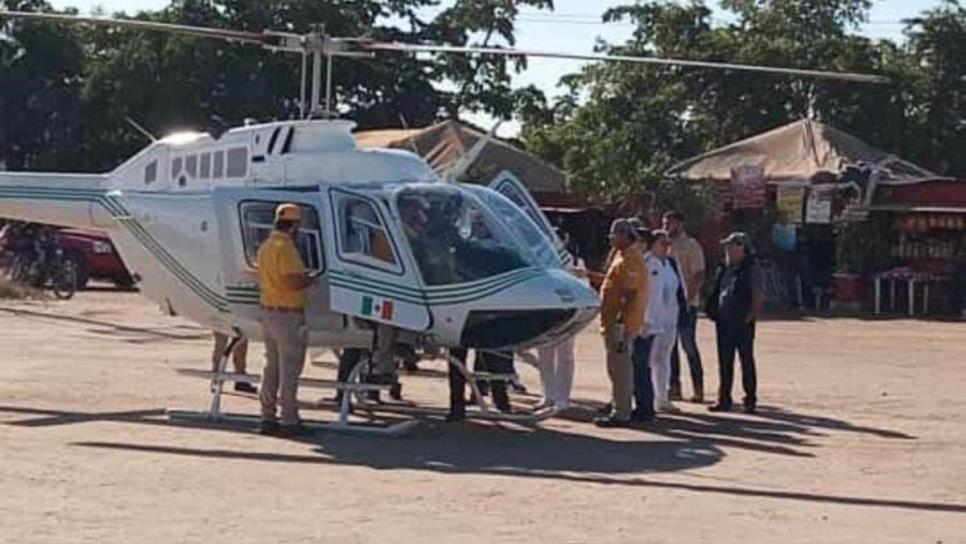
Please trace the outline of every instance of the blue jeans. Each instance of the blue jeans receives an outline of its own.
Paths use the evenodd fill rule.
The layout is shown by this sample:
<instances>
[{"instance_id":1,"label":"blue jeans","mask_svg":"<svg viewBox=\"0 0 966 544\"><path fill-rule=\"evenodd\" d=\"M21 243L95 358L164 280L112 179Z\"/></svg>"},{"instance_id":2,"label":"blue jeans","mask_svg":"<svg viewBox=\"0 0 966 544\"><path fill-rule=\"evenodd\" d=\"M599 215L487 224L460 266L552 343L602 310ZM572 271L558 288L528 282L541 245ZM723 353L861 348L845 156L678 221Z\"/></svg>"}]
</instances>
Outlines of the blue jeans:
<instances>
[{"instance_id":1,"label":"blue jeans","mask_svg":"<svg viewBox=\"0 0 966 544\"><path fill-rule=\"evenodd\" d=\"M654 336L647 336L634 338L632 350L632 357L635 407L633 413L634 417L654 417L654 396L649 361Z\"/></svg>"},{"instance_id":2,"label":"blue jeans","mask_svg":"<svg viewBox=\"0 0 966 544\"><path fill-rule=\"evenodd\" d=\"M703 390L703 372L702 363L696 340L696 327L698 315L697 307L689 307L684 322L680 324L678 337L681 347L685 353L688 360L692 382L695 388L701 387ZM671 388L680 391L681 387L680 372L680 360L677 346L672 350L671 363Z\"/></svg>"}]
</instances>

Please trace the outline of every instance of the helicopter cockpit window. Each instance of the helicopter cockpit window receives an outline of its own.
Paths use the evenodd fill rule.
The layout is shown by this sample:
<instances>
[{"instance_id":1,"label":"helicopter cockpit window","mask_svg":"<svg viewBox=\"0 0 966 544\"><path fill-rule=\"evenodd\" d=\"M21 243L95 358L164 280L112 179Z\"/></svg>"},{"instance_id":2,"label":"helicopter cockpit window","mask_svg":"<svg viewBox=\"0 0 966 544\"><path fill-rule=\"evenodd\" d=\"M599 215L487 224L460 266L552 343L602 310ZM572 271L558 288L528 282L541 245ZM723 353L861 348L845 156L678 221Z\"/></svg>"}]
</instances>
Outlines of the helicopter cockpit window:
<instances>
[{"instance_id":1,"label":"helicopter cockpit window","mask_svg":"<svg viewBox=\"0 0 966 544\"><path fill-rule=\"evenodd\" d=\"M340 254L347 260L355 261L364 265L396 271L401 269L388 232L380 215L371 201L355 196L341 195L337 201L339 232L339 242Z\"/></svg>"},{"instance_id":2,"label":"helicopter cockpit window","mask_svg":"<svg viewBox=\"0 0 966 544\"><path fill-rule=\"evenodd\" d=\"M251 268L256 268L257 252L262 243L269 237L273 229L275 209L279 202L247 201L240 204L240 214L245 256L248 264ZM314 208L307 206L302 206L302 219L296 243L304 263L307 268L314 271L324 271L324 260L322 256L321 233L317 212Z\"/></svg>"},{"instance_id":3,"label":"helicopter cockpit window","mask_svg":"<svg viewBox=\"0 0 966 544\"><path fill-rule=\"evenodd\" d=\"M435 286L471 282L532 265L534 258L522 249L512 233L476 199L465 190L454 187L437 186L405 190L398 194L396 202L403 230L426 284Z\"/></svg>"},{"instance_id":4,"label":"helicopter cockpit window","mask_svg":"<svg viewBox=\"0 0 966 544\"><path fill-rule=\"evenodd\" d=\"M521 207L503 194L483 186L471 186L467 188L473 192L510 226L527 246L542 265L548 267L555 267L560 266L560 261L551 241L538 226L531 216L525 213Z\"/></svg>"}]
</instances>

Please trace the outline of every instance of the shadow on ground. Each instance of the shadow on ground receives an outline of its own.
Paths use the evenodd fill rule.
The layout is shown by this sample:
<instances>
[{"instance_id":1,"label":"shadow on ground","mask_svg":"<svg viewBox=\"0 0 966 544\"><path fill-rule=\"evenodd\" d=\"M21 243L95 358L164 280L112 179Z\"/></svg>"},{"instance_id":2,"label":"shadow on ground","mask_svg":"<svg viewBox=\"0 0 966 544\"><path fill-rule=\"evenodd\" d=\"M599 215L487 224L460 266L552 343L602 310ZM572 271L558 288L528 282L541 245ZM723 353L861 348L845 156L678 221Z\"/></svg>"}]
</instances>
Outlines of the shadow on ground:
<instances>
[{"instance_id":1,"label":"shadow on ground","mask_svg":"<svg viewBox=\"0 0 966 544\"><path fill-rule=\"evenodd\" d=\"M209 332L181 333L168 332L155 328L128 326L82 316L63 315L24 309L8 308L0 308L1 311L20 317L60 321L93 326L86 331L98 334L120 337L125 342L141 344L156 341L179 340L195 340L211 338ZM186 327L176 327L182 329Z\"/></svg>"},{"instance_id":2,"label":"shadow on ground","mask_svg":"<svg viewBox=\"0 0 966 544\"><path fill-rule=\"evenodd\" d=\"M430 423L404 438L377 438L331 433L320 434L299 441L314 448L311 453L295 454L226 449L99 441L74 442L71 446L135 453L295 464L362 466L378 470L420 470L443 474L474 474L545 479L580 483L662 489L831 504L941 512L966 513L966 505L876 497L858 497L747 487L739 485L678 482L641 478L641 474L678 472L719 463L725 456L720 436L700 436L704 425L721 425L721 433L737 431L760 440L778 440L777 435L784 433L815 434L808 424L821 428L869 433L891 439L911 439L902 433L853 426L843 421L799 415L769 409L757 420L719 422L719 416L684 416L642 429L638 438L623 432L620 440L567 433L550 429L475 423L442 426ZM169 426L162 409L101 413L70 412L0 405L0 412L31 417L6 423L13 426L39 428L48 426L103 421ZM228 432L251 432L251 427L213 427L201 423L188 426Z\"/></svg>"}]
</instances>

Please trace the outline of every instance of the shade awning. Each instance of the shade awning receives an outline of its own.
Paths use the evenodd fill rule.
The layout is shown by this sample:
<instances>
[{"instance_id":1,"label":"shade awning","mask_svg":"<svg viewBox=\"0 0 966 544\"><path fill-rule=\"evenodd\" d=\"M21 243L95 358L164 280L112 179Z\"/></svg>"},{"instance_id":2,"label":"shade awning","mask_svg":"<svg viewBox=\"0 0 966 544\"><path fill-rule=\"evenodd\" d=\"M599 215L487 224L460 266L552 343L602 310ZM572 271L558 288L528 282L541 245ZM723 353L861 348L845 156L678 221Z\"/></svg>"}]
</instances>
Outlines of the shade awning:
<instances>
[{"instance_id":1,"label":"shade awning","mask_svg":"<svg viewBox=\"0 0 966 544\"><path fill-rule=\"evenodd\" d=\"M760 166L767 182L807 182L820 173L840 174L851 166L868 166L881 173L876 183L887 185L898 185L942 178L932 172L875 148L856 137L814 120L804 119L728 145L681 162L667 171L669 176L695 180L730 181L732 169L744 166Z\"/></svg>"}]
</instances>

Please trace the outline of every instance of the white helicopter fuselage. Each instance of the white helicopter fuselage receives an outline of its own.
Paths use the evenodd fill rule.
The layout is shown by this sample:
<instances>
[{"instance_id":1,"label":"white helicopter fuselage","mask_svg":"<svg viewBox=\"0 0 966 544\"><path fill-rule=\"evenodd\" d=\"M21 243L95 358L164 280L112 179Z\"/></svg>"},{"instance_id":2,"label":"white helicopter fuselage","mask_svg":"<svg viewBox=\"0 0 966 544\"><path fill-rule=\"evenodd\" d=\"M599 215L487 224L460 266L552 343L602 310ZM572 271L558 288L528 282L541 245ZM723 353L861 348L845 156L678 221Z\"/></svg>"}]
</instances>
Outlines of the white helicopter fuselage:
<instances>
[{"instance_id":1,"label":"white helicopter fuselage","mask_svg":"<svg viewBox=\"0 0 966 544\"><path fill-rule=\"evenodd\" d=\"M516 347L548 342L575 332L594 318L598 305L595 294L561 267L536 259L489 275L439 285L427 282L399 218L394 196L410 187L442 186L440 177L418 156L402 151L357 149L348 121L291 121L247 126L230 130L217 139L202 133L181 133L159 140L107 175L0 172L0 217L106 231L145 295L169 313L182 315L212 330L239 331L248 338L259 339L257 273L253 264L257 247L271 229L271 211L280 202L297 202L307 213L298 242L309 267L318 272L320 280L310 291L307 318L311 345L369 347L374 323L388 323L437 346ZM386 238L391 256L375 259L366 243L357 244L362 229ZM455 198L473 200L472 190L453 188Z\"/></svg>"}]
</instances>

